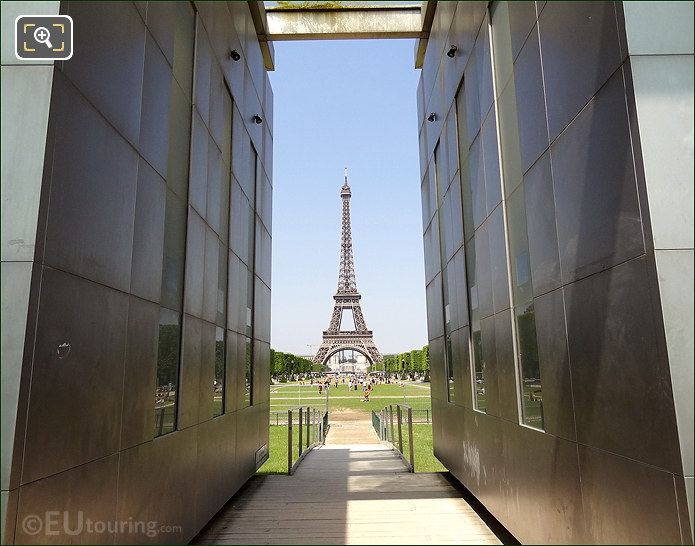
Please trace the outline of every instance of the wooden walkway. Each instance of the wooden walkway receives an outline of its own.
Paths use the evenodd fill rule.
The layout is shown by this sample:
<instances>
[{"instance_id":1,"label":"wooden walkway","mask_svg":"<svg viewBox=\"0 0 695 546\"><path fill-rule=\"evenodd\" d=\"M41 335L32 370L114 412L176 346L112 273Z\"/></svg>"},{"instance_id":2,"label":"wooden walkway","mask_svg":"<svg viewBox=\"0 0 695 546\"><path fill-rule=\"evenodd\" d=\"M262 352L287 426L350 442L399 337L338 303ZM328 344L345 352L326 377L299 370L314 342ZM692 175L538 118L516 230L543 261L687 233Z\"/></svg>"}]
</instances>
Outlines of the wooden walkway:
<instances>
[{"instance_id":1,"label":"wooden walkway","mask_svg":"<svg viewBox=\"0 0 695 546\"><path fill-rule=\"evenodd\" d=\"M500 541L441 473L409 473L397 454L377 440L370 423L343 422L333 424L325 445L309 453L293 476L271 475L254 477L220 512L195 540L202 544L500 544ZM351 443L336 443L347 439Z\"/></svg>"}]
</instances>

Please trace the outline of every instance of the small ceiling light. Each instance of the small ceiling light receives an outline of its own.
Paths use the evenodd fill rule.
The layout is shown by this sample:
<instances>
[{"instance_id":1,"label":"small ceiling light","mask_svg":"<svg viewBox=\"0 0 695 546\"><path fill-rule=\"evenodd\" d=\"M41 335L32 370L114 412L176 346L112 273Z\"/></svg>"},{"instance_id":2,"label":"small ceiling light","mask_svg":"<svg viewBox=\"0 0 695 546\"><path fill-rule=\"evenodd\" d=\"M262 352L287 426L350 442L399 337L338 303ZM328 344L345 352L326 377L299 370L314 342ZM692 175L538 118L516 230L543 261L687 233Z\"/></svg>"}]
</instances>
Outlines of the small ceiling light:
<instances>
[{"instance_id":1,"label":"small ceiling light","mask_svg":"<svg viewBox=\"0 0 695 546\"><path fill-rule=\"evenodd\" d=\"M233 50L231 50L230 55L233 61L239 61L241 57L237 50L235 49Z\"/></svg>"},{"instance_id":2,"label":"small ceiling light","mask_svg":"<svg viewBox=\"0 0 695 546\"><path fill-rule=\"evenodd\" d=\"M454 58L457 50L457 48L455 45L451 45L446 55L450 58Z\"/></svg>"},{"instance_id":3,"label":"small ceiling light","mask_svg":"<svg viewBox=\"0 0 695 546\"><path fill-rule=\"evenodd\" d=\"M256 114L255 114L252 119L256 124L260 124L263 123L263 120L260 115Z\"/></svg>"},{"instance_id":4,"label":"small ceiling light","mask_svg":"<svg viewBox=\"0 0 695 546\"><path fill-rule=\"evenodd\" d=\"M428 121L433 122L436 120L436 114L434 113L430 113L427 119Z\"/></svg>"}]
</instances>

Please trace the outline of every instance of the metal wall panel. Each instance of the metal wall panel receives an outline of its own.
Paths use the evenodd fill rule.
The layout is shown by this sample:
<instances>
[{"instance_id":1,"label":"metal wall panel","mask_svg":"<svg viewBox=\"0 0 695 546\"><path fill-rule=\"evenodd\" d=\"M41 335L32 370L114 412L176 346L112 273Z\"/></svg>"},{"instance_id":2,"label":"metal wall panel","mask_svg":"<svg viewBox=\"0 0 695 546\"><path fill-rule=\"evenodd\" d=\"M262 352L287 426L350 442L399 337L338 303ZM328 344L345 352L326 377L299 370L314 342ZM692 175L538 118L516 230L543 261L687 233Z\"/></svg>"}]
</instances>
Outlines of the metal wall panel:
<instances>
[{"instance_id":1,"label":"metal wall panel","mask_svg":"<svg viewBox=\"0 0 695 546\"><path fill-rule=\"evenodd\" d=\"M22 469L22 484L27 483L117 452L119 442L126 334L128 313L128 295L60 271L44 267L33 364L30 399L26 429L25 451Z\"/></svg>"},{"instance_id":2,"label":"metal wall panel","mask_svg":"<svg viewBox=\"0 0 695 546\"><path fill-rule=\"evenodd\" d=\"M143 529L80 538L93 543L187 543L255 470L255 451L267 441L268 399L272 198L272 96L248 6L244 3L141 3L63 4L78 26L74 58L57 66L53 81L37 239L42 245L32 256L44 276L34 275L28 307L30 323L38 325L34 349L32 331L21 372L31 379L31 396L18 397L13 425L26 440L25 456L3 459L3 485L10 474L22 477L20 489L2 493L3 538L14 540L17 509L21 516L53 509L74 512L84 509L103 521L150 521L181 527L174 533L153 533ZM154 439L155 379L157 370L160 306L183 311L180 371L176 396L178 421L175 431ZM258 270L254 362L255 405L243 410L243 378L247 305L247 265ZM226 332L225 413L213 419L213 376L217 346L217 324L237 330ZM258 248L249 247L249 223L258 214ZM268 123L258 127L247 113L259 114ZM45 542L47 537L16 536L16 540ZM229 58L231 48L243 55L238 63ZM246 196L234 178L232 164L239 173ZM64 542L72 538L60 532L54 540Z\"/></svg>"},{"instance_id":3,"label":"metal wall panel","mask_svg":"<svg viewBox=\"0 0 695 546\"><path fill-rule=\"evenodd\" d=\"M630 77L624 62L627 50L622 5L609 2L554 4L542 2L494 2L490 7L497 82L495 107L489 111L491 91L488 26L484 7L460 1L453 15L434 17L435 51L427 52L419 89L425 100L419 112L423 212L435 454L522 543L690 542L688 491L693 479L684 478L658 292L655 260L645 243L652 236ZM458 145L465 248L448 262L446 272L458 327L469 312L468 289L475 283L482 328L487 414L472 410L472 372L467 358L471 333L464 327L452 334L456 404L445 402L447 392L438 261L439 236L455 240L462 228L452 211L451 190L437 203L431 183L435 144L451 159L452 139L448 124L425 121L431 111L441 120L454 104L450 89L458 89ZM514 321L509 306L509 282L517 292L526 279L515 277L524 264L507 263L507 245L527 244L530 287L523 292L532 304L542 393L542 431L520 425ZM442 44L457 44L455 58L445 57ZM656 511L643 504L645 499L660 503ZM451 226L429 226L432 217ZM498 160L504 177L504 200Z\"/></svg>"}]
</instances>

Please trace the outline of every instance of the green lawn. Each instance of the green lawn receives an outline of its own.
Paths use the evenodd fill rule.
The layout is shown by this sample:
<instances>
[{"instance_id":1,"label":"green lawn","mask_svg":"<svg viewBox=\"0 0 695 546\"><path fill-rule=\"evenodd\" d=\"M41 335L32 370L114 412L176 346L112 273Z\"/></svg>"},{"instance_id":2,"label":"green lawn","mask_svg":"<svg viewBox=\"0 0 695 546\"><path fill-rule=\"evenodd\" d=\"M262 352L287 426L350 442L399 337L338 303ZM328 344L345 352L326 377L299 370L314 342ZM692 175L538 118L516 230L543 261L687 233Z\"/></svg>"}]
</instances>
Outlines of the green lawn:
<instances>
[{"instance_id":1,"label":"green lawn","mask_svg":"<svg viewBox=\"0 0 695 546\"><path fill-rule=\"evenodd\" d=\"M370 418L372 410L378 412L387 405L398 403L410 405L415 410L414 418L425 418L425 409L431 417L430 383L405 383L404 386L392 384L375 386L368 403L361 400L363 396L361 386L356 390L348 390L347 385L341 385L329 389L329 407L331 412L347 409L363 411L366 418ZM275 412L281 412L280 416L286 418L286 410L307 406L324 410L326 406L325 390L319 396L318 386L302 385L298 383L270 385L271 423L275 418ZM432 448L432 431L431 424L413 424L414 451L416 472L433 472L446 470L434 456ZM259 470L260 474L287 474L287 425L271 425L270 431L269 458ZM404 426L404 451L408 457L408 445L407 430ZM293 461L298 458L298 450L295 446Z\"/></svg>"},{"instance_id":2,"label":"green lawn","mask_svg":"<svg viewBox=\"0 0 695 546\"><path fill-rule=\"evenodd\" d=\"M375 385L372 393L369 402L362 402L362 390L359 386L357 391L348 389L346 385L340 385L329 389L329 410L351 409L364 411L370 415L372 410L377 412L387 405L395 403L408 404L418 413L431 409L430 392L430 387L428 383L406 383L404 387L392 384L384 385ZM271 391L270 408L271 412L284 411L291 408L310 406L323 409L326 405L326 398L325 391L319 396L317 386L301 385L294 383L271 385Z\"/></svg>"},{"instance_id":3,"label":"green lawn","mask_svg":"<svg viewBox=\"0 0 695 546\"><path fill-rule=\"evenodd\" d=\"M413 429L415 468L416 472L433 472L446 471L445 467L434 457L432 446L432 426L425 424L414 424ZM258 471L259 474L287 474L287 426L270 426L269 458ZM409 451L408 444L407 429L403 429L404 437L404 445L403 449L407 459ZM298 458L298 451L296 437L293 442L294 446L293 461Z\"/></svg>"},{"instance_id":4,"label":"green lawn","mask_svg":"<svg viewBox=\"0 0 695 546\"><path fill-rule=\"evenodd\" d=\"M435 457L433 451L432 428L432 424L414 424L413 428L414 446L415 472L440 472L448 470ZM408 453L405 443L404 450Z\"/></svg>"},{"instance_id":5,"label":"green lawn","mask_svg":"<svg viewBox=\"0 0 695 546\"><path fill-rule=\"evenodd\" d=\"M259 469L256 473L263 474L287 474L287 465L288 426L270 426L269 443L269 458Z\"/></svg>"}]
</instances>

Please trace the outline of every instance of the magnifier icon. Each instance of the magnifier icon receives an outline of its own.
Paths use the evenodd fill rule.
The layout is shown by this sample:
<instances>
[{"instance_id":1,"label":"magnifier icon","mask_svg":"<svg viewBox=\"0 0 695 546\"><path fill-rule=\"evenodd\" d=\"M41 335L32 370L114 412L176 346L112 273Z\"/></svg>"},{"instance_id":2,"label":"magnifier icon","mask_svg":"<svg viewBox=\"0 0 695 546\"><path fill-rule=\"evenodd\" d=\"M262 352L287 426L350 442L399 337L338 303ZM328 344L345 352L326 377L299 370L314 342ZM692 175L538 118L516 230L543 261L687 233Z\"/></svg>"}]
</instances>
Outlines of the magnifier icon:
<instances>
[{"instance_id":1,"label":"magnifier icon","mask_svg":"<svg viewBox=\"0 0 695 546\"><path fill-rule=\"evenodd\" d=\"M50 32L44 27L39 27L35 29L33 35L35 40L39 43L43 44L52 49L52 45L50 41Z\"/></svg>"}]
</instances>

